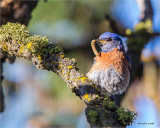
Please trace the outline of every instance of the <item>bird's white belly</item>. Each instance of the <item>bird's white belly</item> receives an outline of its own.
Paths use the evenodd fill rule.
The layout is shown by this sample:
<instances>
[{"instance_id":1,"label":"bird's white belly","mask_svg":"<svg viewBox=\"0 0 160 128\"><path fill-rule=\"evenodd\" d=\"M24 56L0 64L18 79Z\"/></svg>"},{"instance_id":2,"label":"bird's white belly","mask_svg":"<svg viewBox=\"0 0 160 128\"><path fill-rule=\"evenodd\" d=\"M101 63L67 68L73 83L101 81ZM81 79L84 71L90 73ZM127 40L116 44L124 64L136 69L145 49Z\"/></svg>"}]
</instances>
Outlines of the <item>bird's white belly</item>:
<instances>
[{"instance_id":1,"label":"bird's white belly","mask_svg":"<svg viewBox=\"0 0 160 128\"><path fill-rule=\"evenodd\" d=\"M125 91L129 83L129 78L126 78L130 76L122 74L121 74L116 71L113 67L108 68L110 69L103 70L99 70L93 71L91 74L90 72L87 74L88 78L92 80L95 83L101 87L102 91L108 94L108 95L115 94L120 94Z\"/></svg>"}]
</instances>

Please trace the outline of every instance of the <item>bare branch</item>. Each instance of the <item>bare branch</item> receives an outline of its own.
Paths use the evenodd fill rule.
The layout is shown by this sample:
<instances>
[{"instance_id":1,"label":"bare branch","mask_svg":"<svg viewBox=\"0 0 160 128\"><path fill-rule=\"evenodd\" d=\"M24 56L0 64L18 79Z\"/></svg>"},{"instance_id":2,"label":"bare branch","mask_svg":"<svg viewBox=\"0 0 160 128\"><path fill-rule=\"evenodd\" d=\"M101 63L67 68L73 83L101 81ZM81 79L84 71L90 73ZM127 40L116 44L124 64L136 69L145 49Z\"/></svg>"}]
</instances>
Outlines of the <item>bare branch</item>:
<instances>
[{"instance_id":1,"label":"bare branch","mask_svg":"<svg viewBox=\"0 0 160 128\"><path fill-rule=\"evenodd\" d=\"M151 1L149 0L136 0L140 10L140 16L139 14L140 21L146 21L148 19L152 20L153 18L153 9L151 3Z\"/></svg>"},{"instance_id":2,"label":"bare branch","mask_svg":"<svg viewBox=\"0 0 160 128\"><path fill-rule=\"evenodd\" d=\"M119 23L114 19L110 17L110 16L106 14L105 16L106 20L110 23L112 30L116 33L122 36L126 36L125 32L125 28Z\"/></svg>"}]
</instances>

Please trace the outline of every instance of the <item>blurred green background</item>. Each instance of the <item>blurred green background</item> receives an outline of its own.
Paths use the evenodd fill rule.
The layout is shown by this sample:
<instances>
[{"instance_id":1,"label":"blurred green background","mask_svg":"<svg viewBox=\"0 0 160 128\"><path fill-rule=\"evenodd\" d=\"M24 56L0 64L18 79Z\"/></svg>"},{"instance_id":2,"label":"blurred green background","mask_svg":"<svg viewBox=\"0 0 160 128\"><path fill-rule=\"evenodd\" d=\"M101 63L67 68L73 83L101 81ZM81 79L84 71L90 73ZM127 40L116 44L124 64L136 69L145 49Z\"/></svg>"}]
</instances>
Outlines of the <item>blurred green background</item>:
<instances>
[{"instance_id":1,"label":"blurred green background","mask_svg":"<svg viewBox=\"0 0 160 128\"><path fill-rule=\"evenodd\" d=\"M6 109L0 116L0 122L4 128L19 127L17 128L31 127L35 128L54 127L72 127L85 128L89 127L86 121L84 112L85 104L69 89L64 81L56 74L52 72L39 70L30 62L23 59L18 58L15 63L11 65L7 61L3 66L4 70L3 74L5 78L3 82L5 97ZM135 0L89 0L85 1L75 0L70 1L66 0L59 1L57 0L49 0L46 2L40 0L37 6L32 13L32 17L27 27L32 35L47 35L50 41L63 47L66 57L71 58L75 58L77 62L77 66L80 70L80 72L86 74L92 65L94 56L90 44L91 40L99 37L99 35L107 31L112 32L111 24L105 18L106 14L112 17L125 28L128 28L132 30L139 19L139 10ZM160 87L159 78L159 63L158 66L152 62L144 67L144 77L136 80L128 91L126 96L123 101L122 106L132 110L137 111L140 116L136 124L131 127L136 128L147 128L147 125L142 127L137 123L146 122L155 123L150 127L155 128L159 125L158 121L159 113L158 99L159 95L156 91L160 90L159 85ZM151 0L154 9L153 26L153 30L160 33L160 27L159 23L160 19L160 9L158 5L160 4L157 0ZM158 36L158 41L152 41L152 45L146 46L150 54L160 55L159 50L155 49L159 46L160 39ZM127 39L122 37L124 42ZM142 110L147 107L146 111ZM160 58L156 60L160 61Z\"/></svg>"},{"instance_id":2,"label":"blurred green background","mask_svg":"<svg viewBox=\"0 0 160 128\"><path fill-rule=\"evenodd\" d=\"M23 59L18 58L15 63L11 65L7 62L5 63L4 68L4 77L7 79L3 81L5 88L5 93L8 107L11 101L16 101L12 104L20 104L24 107L26 103L31 106L28 108L18 107L19 112L22 113L21 116L16 116L17 120L28 120L24 124L18 123L18 126L23 127L23 126L40 127L84 127L88 127L84 114L84 110L85 106L84 102L77 97L71 91L67 86L65 82L56 74L52 72L46 71L38 70L29 62ZM37 7L33 10L31 19L27 28L32 35L47 35L50 41L51 41L57 45L61 45L64 49L66 57L71 58L75 58L77 62L77 66L80 70L80 72L86 74L89 70L93 62L93 58L94 56L90 47L90 43L92 39L97 38L101 34L106 31L110 31L109 25L105 19L105 14L110 12L110 5L112 1L50 1L45 2L42 0L38 2ZM13 110L17 111L17 108L13 108ZM11 114L6 114L6 119L9 115ZM11 126L7 125L10 121L9 119L6 126ZM23 97L22 99L18 99L18 97ZM30 100L29 103L25 100ZM24 114L28 112L28 115ZM24 88L24 93L22 93ZM33 98L28 98L31 96ZM26 111L25 113L22 111Z\"/></svg>"}]
</instances>

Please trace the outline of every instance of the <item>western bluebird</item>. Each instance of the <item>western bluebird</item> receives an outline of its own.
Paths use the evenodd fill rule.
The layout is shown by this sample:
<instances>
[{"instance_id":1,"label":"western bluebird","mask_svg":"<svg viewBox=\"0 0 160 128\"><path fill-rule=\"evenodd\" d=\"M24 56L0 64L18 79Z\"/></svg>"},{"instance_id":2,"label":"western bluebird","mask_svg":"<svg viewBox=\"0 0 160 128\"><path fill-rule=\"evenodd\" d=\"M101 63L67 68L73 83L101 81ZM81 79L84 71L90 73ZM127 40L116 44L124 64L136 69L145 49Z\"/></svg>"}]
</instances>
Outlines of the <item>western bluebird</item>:
<instances>
[{"instance_id":1,"label":"western bluebird","mask_svg":"<svg viewBox=\"0 0 160 128\"><path fill-rule=\"evenodd\" d=\"M130 71L129 73L130 64L127 57L125 53L125 50L122 41L118 35L113 33L108 32L104 32L98 39L92 41L92 43L91 43L93 51L96 56L94 59L94 63L90 70L87 74L88 78L98 85L102 91L104 93L110 96L110 95L119 94L123 93L126 89L129 83L130 79ZM95 43L98 43L100 47L101 51L98 53L95 47Z\"/></svg>"}]
</instances>

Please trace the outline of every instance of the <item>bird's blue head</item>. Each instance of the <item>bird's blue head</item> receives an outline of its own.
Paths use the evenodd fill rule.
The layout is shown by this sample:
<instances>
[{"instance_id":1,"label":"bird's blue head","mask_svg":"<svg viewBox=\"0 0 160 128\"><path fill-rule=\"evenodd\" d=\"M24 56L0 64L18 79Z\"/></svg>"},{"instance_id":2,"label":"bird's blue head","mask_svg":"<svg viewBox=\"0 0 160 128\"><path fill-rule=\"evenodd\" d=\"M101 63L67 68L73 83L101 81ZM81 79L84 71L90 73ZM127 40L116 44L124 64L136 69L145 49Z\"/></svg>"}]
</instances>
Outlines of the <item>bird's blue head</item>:
<instances>
[{"instance_id":1,"label":"bird's blue head","mask_svg":"<svg viewBox=\"0 0 160 128\"><path fill-rule=\"evenodd\" d=\"M101 35L100 36L96 41L99 45L101 49L102 52L108 52L114 49L115 48L117 48L122 51L125 51L122 41L118 35L114 33L106 32Z\"/></svg>"}]
</instances>

